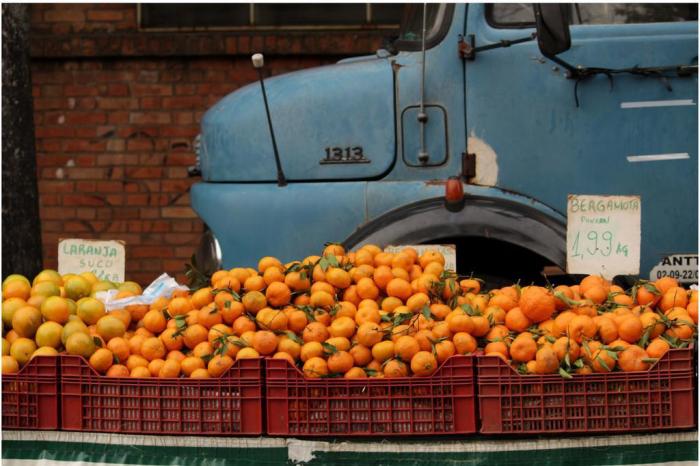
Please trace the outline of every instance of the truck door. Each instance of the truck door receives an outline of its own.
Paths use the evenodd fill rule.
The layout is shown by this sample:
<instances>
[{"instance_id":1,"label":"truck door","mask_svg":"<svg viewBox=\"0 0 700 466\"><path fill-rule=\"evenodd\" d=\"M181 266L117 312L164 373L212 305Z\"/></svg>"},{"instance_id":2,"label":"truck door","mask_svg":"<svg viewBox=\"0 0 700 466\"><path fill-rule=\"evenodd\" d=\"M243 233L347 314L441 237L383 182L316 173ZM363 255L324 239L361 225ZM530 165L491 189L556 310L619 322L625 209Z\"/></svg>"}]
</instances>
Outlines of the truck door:
<instances>
[{"instance_id":1,"label":"truck door","mask_svg":"<svg viewBox=\"0 0 700 466\"><path fill-rule=\"evenodd\" d=\"M456 164L465 146L464 122L463 69L456 53L457 39L464 31L464 7L451 4L428 4L426 8L426 39L425 68L423 70L422 37L423 4L414 4L407 6L402 28L402 35L396 46L400 51L393 63L396 106L397 136L397 167L390 176L402 180L437 178L456 173ZM427 117L424 129L419 119L421 108ZM423 160L420 155L422 149L426 156Z\"/></svg>"},{"instance_id":2,"label":"truck door","mask_svg":"<svg viewBox=\"0 0 700 466\"><path fill-rule=\"evenodd\" d=\"M533 197L565 213L567 194L634 194L642 197L642 276L666 254L697 252L698 136L697 75L670 79L632 75L598 76L577 83L566 77L565 70L542 56L535 41L479 53L473 61L466 61L467 128L470 152L476 153L477 172L488 162L492 175L487 183ZM622 68L640 66L697 65L697 4L572 4L571 49L559 56L569 64L593 67ZM530 4L470 5L467 23L467 40L473 35L476 46L525 37L534 32L534 18Z\"/></svg>"}]
</instances>

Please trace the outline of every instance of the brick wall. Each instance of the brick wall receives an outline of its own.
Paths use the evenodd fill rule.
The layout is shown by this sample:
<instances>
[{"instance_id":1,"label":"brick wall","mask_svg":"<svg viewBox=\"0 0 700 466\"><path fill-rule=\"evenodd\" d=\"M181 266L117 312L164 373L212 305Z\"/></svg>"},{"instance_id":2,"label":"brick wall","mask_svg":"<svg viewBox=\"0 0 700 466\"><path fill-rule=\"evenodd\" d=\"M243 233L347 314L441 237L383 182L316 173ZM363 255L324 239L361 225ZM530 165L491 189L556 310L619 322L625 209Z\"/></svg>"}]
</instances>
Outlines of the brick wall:
<instances>
[{"instance_id":1,"label":"brick wall","mask_svg":"<svg viewBox=\"0 0 700 466\"><path fill-rule=\"evenodd\" d=\"M248 57L255 51L265 52L272 75L333 62L344 56L366 53L377 48L382 34L374 32L253 33L249 32L175 33L153 33L138 31L135 4L35 4L31 5L32 71L44 267L57 268L57 239L64 237L119 239L127 243L127 278L146 284L164 271L182 278L184 267L197 245L203 226L189 205L189 188L199 179L187 177L187 167L196 161L191 147L204 111L224 96L256 78Z\"/></svg>"}]
</instances>

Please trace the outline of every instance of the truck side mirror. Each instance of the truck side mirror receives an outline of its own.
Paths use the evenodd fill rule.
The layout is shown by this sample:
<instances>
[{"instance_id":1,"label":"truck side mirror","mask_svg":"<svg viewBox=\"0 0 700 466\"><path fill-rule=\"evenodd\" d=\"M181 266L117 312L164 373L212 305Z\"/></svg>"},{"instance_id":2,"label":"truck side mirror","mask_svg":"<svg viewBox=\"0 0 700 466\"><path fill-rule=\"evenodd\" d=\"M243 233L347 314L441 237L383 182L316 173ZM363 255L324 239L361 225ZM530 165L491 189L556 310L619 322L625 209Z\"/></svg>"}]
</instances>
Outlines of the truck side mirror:
<instances>
[{"instance_id":1,"label":"truck side mirror","mask_svg":"<svg viewBox=\"0 0 700 466\"><path fill-rule=\"evenodd\" d=\"M568 50L571 45L571 41L569 27L569 18L570 4L551 4L533 4L535 16L538 46L543 55L550 58Z\"/></svg>"}]
</instances>

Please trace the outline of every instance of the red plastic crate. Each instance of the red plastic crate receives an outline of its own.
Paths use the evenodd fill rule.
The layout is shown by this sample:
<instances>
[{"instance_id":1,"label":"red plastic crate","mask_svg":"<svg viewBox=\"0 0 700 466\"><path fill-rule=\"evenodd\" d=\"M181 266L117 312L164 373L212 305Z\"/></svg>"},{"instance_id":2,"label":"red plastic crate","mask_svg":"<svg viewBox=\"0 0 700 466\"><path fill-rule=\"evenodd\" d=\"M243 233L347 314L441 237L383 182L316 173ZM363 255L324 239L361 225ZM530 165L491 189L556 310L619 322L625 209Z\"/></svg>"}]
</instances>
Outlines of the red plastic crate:
<instances>
[{"instance_id":1,"label":"red plastic crate","mask_svg":"<svg viewBox=\"0 0 700 466\"><path fill-rule=\"evenodd\" d=\"M499 357L479 356L477 376L481 433L494 434L546 434L555 433L653 431L671 429L691 428L695 426L695 410L693 348L671 350L646 372L619 372L603 374L574 375L572 379L565 379L558 375L520 375Z\"/></svg>"},{"instance_id":2,"label":"red plastic crate","mask_svg":"<svg viewBox=\"0 0 700 466\"><path fill-rule=\"evenodd\" d=\"M2 429L11 429L54 430L59 428L59 422L58 407L59 403L58 386L58 358L51 356L37 356L32 359L16 374L2 376Z\"/></svg>"},{"instance_id":3,"label":"red plastic crate","mask_svg":"<svg viewBox=\"0 0 700 466\"><path fill-rule=\"evenodd\" d=\"M472 356L452 356L431 377L408 377L385 379L305 378L302 372L284 359L266 359L266 393L267 433L271 435L312 436L359 436L378 435L387 436L465 434L476 432L474 380L474 361Z\"/></svg>"},{"instance_id":4,"label":"red plastic crate","mask_svg":"<svg viewBox=\"0 0 700 466\"><path fill-rule=\"evenodd\" d=\"M261 359L245 359L237 361L221 378L202 379L176 378L170 379L152 378L108 378L95 372L83 357L62 355L60 359L61 369L61 429L66 430L123 433L207 435L258 435L262 433L262 412L263 404Z\"/></svg>"}]
</instances>

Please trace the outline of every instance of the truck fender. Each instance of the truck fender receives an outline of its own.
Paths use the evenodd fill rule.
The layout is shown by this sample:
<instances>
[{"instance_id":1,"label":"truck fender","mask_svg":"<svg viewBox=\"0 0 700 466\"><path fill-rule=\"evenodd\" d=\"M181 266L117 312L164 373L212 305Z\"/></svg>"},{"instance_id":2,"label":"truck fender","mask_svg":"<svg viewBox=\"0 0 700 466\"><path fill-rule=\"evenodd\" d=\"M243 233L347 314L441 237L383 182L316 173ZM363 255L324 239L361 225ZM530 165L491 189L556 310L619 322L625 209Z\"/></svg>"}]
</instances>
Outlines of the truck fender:
<instances>
[{"instance_id":1,"label":"truck fender","mask_svg":"<svg viewBox=\"0 0 700 466\"><path fill-rule=\"evenodd\" d=\"M409 204L388 212L362 225L342 243L348 249L367 244L387 245L418 244L434 241L440 238L474 236L496 239L514 244L529 250L549 260L564 270L566 262L566 225L564 220L548 214L533 206L510 200L474 195L466 195L463 210L454 213L446 209L444 198L432 198Z\"/></svg>"}]
</instances>

